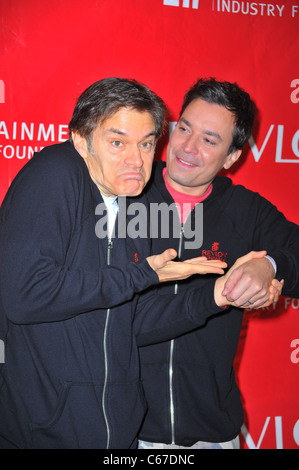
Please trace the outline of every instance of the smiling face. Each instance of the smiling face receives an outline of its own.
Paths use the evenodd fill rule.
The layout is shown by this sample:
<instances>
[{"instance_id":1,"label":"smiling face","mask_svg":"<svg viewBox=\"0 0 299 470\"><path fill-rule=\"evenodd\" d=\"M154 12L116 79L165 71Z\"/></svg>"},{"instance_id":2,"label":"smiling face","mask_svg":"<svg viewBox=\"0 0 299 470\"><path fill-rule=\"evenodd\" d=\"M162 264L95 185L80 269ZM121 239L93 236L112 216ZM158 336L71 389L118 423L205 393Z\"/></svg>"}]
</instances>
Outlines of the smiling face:
<instances>
[{"instance_id":1,"label":"smiling face","mask_svg":"<svg viewBox=\"0 0 299 470\"><path fill-rule=\"evenodd\" d=\"M228 155L227 153L232 141L234 126L234 115L224 107L197 98L187 106L179 120L171 136L167 150L167 178L170 185L176 190L186 194L195 195L200 195L205 192L215 177L222 168L228 169L240 156L242 150L236 150Z\"/></svg>"},{"instance_id":2,"label":"smiling face","mask_svg":"<svg viewBox=\"0 0 299 470\"><path fill-rule=\"evenodd\" d=\"M102 194L111 197L119 195L136 196L141 193L150 177L154 155L156 136L154 120L148 111L141 112L131 108L121 108L116 113L99 124L93 134L92 149L88 149L87 140L75 132L71 135L76 149L84 159L87 165L90 175Z\"/></svg>"}]
</instances>

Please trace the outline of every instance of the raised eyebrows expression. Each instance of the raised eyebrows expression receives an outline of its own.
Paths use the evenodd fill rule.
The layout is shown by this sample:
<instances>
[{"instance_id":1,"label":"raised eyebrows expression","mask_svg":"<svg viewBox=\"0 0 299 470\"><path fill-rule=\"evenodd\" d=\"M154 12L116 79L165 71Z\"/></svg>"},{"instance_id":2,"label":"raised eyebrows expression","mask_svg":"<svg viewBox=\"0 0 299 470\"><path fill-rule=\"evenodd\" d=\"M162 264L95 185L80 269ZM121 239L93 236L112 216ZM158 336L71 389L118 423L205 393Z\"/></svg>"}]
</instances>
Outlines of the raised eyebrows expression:
<instances>
[{"instance_id":1,"label":"raised eyebrows expression","mask_svg":"<svg viewBox=\"0 0 299 470\"><path fill-rule=\"evenodd\" d=\"M127 132L117 128L108 128L105 133L108 135L109 134L114 134L119 136L128 137L128 136ZM156 140L156 133L155 131L151 131L142 138L140 142L142 142L147 139L151 137L154 137Z\"/></svg>"},{"instance_id":2,"label":"raised eyebrows expression","mask_svg":"<svg viewBox=\"0 0 299 470\"><path fill-rule=\"evenodd\" d=\"M203 134L208 136L211 137L215 138L218 142L222 142L223 140L219 133L213 131L208 129L203 129ZM181 125L183 124L188 127L192 130L192 125L188 120L183 117L182 116L179 120L179 124Z\"/></svg>"}]
</instances>

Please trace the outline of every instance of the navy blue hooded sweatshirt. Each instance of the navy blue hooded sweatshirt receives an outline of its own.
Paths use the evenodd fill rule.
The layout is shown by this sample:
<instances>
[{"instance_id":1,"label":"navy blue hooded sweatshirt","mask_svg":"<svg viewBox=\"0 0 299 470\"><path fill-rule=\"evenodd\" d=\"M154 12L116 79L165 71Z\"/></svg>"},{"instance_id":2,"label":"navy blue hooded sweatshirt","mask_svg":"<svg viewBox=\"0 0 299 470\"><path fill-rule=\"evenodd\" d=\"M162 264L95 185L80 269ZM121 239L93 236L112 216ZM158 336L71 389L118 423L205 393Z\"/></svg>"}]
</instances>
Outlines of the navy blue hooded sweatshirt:
<instances>
[{"instance_id":1,"label":"navy blue hooded sweatshirt","mask_svg":"<svg viewBox=\"0 0 299 470\"><path fill-rule=\"evenodd\" d=\"M207 317L205 322L198 328L173 340L154 345L145 346L147 338L150 345L150 338L140 337L140 356L142 381L148 406L148 410L139 435L140 440L153 442L170 443L189 447L198 441L213 442L225 442L237 436L243 423L243 412L238 388L236 384L233 363L238 343L243 313L241 309L230 307L221 313ZM152 238L152 248L154 253L158 253L170 245L178 251L181 260L197 256L206 256L210 259L221 259L227 262L230 268L239 257L251 251L267 250L268 254L274 258L278 268L276 278L285 280L282 294L299 298L299 227L289 221L271 204L259 195L240 186L234 186L229 178L219 175L214 181L212 193L203 202L203 226L196 228L202 231L202 245L196 250L187 248L185 243L193 238L186 239L183 232L180 238L167 239L160 237ZM170 283L155 287L156 295L166 296L172 293L179 297L188 289L200 286L204 294L215 275L192 277L178 284ZM157 162L150 181L146 188L146 193L150 202L164 202L174 204L173 200L166 188L162 173L165 163ZM194 209L190 215L192 221L191 226L194 228Z\"/></svg>"},{"instance_id":2,"label":"navy blue hooded sweatshirt","mask_svg":"<svg viewBox=\"0 0 299 470\"><path fill-rule=\"evenodd\" d=\"M96 206L103 202L100 192L91 179L87 167L70 142L44 148L25 165L14 180L1 207L0 249L0 338L5 344L5 363L0 365L0 448L125 448L135 448L136 437L146 410L146 404L140 381L139 357L135 334L139 335L141 341L164 340L202 324L208 316L220 311L213 301L213 281L205 291L191 290L181 297L170 295L158 297L150 292L141 298L136 294L158 283L158 278L145 259L150 253L150 238L114 238L111 243L96 236L95 227L100 218L96 214ZM203 306L196 313L194 303Z\"/></svg>"}]
</instances>

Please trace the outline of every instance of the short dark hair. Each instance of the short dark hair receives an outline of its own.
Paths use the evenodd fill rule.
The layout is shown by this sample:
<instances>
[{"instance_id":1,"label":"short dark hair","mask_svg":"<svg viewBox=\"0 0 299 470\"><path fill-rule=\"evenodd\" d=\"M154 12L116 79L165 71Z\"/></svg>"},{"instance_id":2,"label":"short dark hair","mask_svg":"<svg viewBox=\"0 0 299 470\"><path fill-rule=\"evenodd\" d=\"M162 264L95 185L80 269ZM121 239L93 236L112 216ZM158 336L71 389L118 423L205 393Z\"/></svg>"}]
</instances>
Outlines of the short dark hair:
<instances>
[{"instance_id":1,"label":"short dark hair","mask_svg":"<svg viewBox=\"0 0 299 470\"><path fill-rule=\"evenodd\" d=\"M88 145L92 147L92 135L97 125L113 115L122 108L131 108L141 112L146 111L150 113L155 123L156 138L159 138L163 131L165 126L166 112L166 107L162 99L147 87L136 80L114 77L110 77L98 81L88 87L80 96L75 107L72 118L69 124L69 138L72 143L71 132L77 132L87 140Z\"/></svg>"},{"instance_id":2,"label":"short dark hair","mask_svg":"<svg viewBox=\"0 0 299 470\"><path fill-rule=\"evenodd\" d=\"M207 78L201 78L188 90L184 97L183 104L180 113L180 118L188 105L195 99L199 98L207 102L216 104L223 106L234 114L235 118L235 127L233 133L233 139L228 151L228 154L237 149L241 149L247 141L251 135L256 110L255 105L249 94L239 87L236 83L232 83L225 81L221 82L212 77Z\"/></svg>"}]
</instances>

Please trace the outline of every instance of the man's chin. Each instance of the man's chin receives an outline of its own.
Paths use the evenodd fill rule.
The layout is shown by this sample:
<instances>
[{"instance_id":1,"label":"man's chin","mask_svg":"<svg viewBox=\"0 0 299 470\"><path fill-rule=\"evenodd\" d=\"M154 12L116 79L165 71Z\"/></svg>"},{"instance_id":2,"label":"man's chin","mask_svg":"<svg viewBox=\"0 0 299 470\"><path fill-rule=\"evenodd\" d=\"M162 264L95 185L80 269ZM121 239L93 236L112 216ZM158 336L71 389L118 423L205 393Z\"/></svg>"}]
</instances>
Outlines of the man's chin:
<instances>
[{"instance_id":1,"label":"man's chin","mask_svg":"<svg viewBox=\"0 0 299 470\"><path fill-rule=\"evenodd\" d=\"M121 189L120 193L119 191L119 196L135 197L140 195L144 189L145 187L145 183L138 182L139 184L134 186L133 188L133 185L131 185Z\"/></svg>"}]
</instances>

